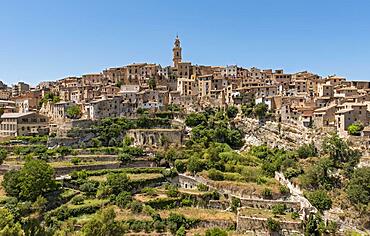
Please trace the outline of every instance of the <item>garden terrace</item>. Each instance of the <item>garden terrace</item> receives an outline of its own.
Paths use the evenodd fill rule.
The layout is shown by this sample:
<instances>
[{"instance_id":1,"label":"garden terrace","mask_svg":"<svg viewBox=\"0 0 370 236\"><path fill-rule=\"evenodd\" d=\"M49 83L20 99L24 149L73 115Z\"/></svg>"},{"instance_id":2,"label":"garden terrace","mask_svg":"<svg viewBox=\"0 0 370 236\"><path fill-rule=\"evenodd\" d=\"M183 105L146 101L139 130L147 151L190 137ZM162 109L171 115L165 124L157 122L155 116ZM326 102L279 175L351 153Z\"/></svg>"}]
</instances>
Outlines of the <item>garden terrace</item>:
<instances>
[{"instance_id":1,"label":"garden terrace","mask_svg":"<svg viewBox=\"0 0 370 236\"><path fill-rule=\"evenodd\" d=\"M238 213L239 216L245 216L257 218L273 218L280 221L286 221L297 222L301 222L301 220L299 219L294 219L292 218L292 214L291 212L287 212L283 214L279 215L275 214L270 210L257 208L241 207L243 208L239 208Z\"/></svg>"},{"instance_id":2,"label":"garden terrace","mask_svg":"<svg viewBox=\"0 0 370 236\"><path fill-rule=\"evenodd\" d=\"M237 196L237 197L250 198L264 198L263 192L267 189L271 189L271 199L277 199L283 197L280 191L280 184L277 180L270 178L268 182L259 184L252 182L247 182L229 181L225 180L221 181L214 181L203 177L202 180L209 186L215 189L220 192Z\"/></svg>"},{"instance_id":3,"label":"garden terrace","mask_svg":"<svg viewBox=\"0 0 370 236\"><path fill-rule=\"evenodd\" d=\"M186 218L191 218L201 220L220 220L227 221L236 222L236 217L235 213L232 212L222 211L214 209L204 209L200 208L184 207L179 207L179 208L168 210L160 210L159 213L161 217L166 218L170 215L171 211L173 213L183 214Z\"/></svg>"},{"instance_id":4,"label":"garden terrace","mask_svg":"<svg viewBox=\"0 0 370 236\"><path fill-rule=\"evenodd\" d=\"M162 179L163 177L164 176L160 173L141 173L137 174L127 174L130 180L132 181L149 180L153 180ZM98 181L98 182L102 182L106 181L107 175L100 175L98 176L92 176L88 177L89 180Z\"/></svg>"}]
</instances>

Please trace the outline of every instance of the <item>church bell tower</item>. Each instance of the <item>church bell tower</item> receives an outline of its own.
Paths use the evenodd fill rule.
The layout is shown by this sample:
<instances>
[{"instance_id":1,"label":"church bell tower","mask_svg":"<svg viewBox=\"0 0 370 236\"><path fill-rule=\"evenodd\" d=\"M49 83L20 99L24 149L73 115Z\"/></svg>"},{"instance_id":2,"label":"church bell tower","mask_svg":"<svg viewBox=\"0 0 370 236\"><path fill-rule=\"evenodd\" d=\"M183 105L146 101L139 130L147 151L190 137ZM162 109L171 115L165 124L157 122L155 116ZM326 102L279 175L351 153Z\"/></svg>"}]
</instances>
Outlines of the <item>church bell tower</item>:
<instances>
[{"instance_id":1,"label":"church bell tower","mask_svg":"<svg viewBox=\"0 0 370 236\"><path fill-rule=\"evenodd\" d=\"M173 63L174 67L177 67L180 62L182 61L182 57L181 52L182 54L182 49L180 44L180 40L177 34L176 39L174 43L173 52Z\"/></svg>"}]
</instances>

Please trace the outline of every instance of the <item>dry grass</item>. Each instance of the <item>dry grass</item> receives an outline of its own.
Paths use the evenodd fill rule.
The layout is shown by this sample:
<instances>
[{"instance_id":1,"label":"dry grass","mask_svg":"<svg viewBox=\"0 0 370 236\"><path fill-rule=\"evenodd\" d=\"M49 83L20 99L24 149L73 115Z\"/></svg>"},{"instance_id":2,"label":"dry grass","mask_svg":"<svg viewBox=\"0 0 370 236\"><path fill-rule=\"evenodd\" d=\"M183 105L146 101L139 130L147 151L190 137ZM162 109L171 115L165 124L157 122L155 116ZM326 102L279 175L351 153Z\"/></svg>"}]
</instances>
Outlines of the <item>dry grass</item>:
<instances>
[{"instance_id":1,"label":"dry grass","mask_svg":"<svg viewBox=\"0 0 370 236\"><path fill-rule=\"evenodd\" d=\"M127 175L130 179L131 180L144 180L155 179L163 176L159 173L141 173L139 174L127 174ZM91 176L87 179L97 181L99 182L103 182L106 181L107 177L107 175L103 175L99 176Z\"/></svg>"},{"instance_id":2,"label":"dry grass","mask_svg":"<svg viewBox=\"0 0 370 236\"><path fill-rule=\"evenodd\" d=\"M0 176L0 198L3 197L7 196L6 195L5 191L2 186L3 185L1 185L3 180L3 176L1 174Z\"/></svg>"},{"instance_id":3,"label":"dry grass","mask_svg":"<svg viewBox=\"0 0 370 236\"><path fill-rule=\"evenodd\" d=\"M119 221L124 221L132 219L139 220L150 220L153 219L149 216L143 213L132 213L131 210L127 209L121 209L117 206L115 206L113 207L116 214L116 220Z\"/></svg>"},{"instance_id":4,"label":"dry grass","mask_svg":"<svg viewBox=\"0 0 370 236\"><path fill-rule=\"evenodd\" d=\"M157 193L156 195L152 196L145 194L136 194L134 197L135 200L142 202L145 202L143 203L153 200L158 199L162 199L169 198L166 194L162 193Z\"/></svg>"},{"instance_id":5,"label":"dry grass","mask_svg":"<svg viewBox=\"0 0 370 236\"><path fill-rule=\"evenodd\" d=\"M182 207L184 208L179 208L168 210L164 210L159 212L161 216L161 217L165 218L169 216L171 212L181 214L188 218L198 219L203 220L217 220L232 221L236 222L236 216L234 213L213 209L192 208L190 208L192 207Z\"/></svg>"}]
</instances>

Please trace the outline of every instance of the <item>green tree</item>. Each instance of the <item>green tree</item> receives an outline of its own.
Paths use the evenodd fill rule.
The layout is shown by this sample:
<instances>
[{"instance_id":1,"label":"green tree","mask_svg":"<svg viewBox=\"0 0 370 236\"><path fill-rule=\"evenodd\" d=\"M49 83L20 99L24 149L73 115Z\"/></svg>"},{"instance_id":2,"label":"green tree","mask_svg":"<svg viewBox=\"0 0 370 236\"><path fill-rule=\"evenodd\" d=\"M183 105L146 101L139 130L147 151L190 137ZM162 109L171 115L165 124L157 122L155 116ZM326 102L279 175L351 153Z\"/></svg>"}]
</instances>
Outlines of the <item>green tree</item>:
<instances>
[{"instance_id":1,"label":"green tree","mask_svg":"<svg viewBox=\"0 0 370 236\"><path fill-rule=\"evenodd\" d=\"M298 157L301 158L316 157L317 155L317 151L314 144L312 143L308 144L305 144L299 147L297 150Z\"/></svg>"},{"instance_id":2,"label":"green tree","mask_svg":"<svg viewBox=\"0 0 370 236\"><path fill-rule=\"evenodd\" d=\"M234 106L229 106L226 110L226 114L228 118L232 118L231 119L236 117L238 113L238 108Z\"/></svg>"},{"instance_id":3,"label":"green tree","mask_svg":"<svg viewBox=\"0 0 370 236\"><path fill-rule=\"evenodd\" d=\"M193 174L195 174L203 170L203 164L201 160L200 161L199 157L193 156L189 158L187 165L187 170L191 172Z\"/></svg>"},{"instance_id":4,"label":"green tree","mask_svg":"<svg viewBox=\"0 0 370 236\"><path fill-rule=\"evenodd\" d=\"M7 152L4 148L0 148L0 165L1 165L7 156Z\"/></svg>"},{"instance_id":5,"label":"green tree","mask_svg":"<svg viewBox=\"0 0 370 236\"><path fill-rule=\"evenodd\" d=\"M191 113L186 117L185 122L185 124L190 127L194 127L202 124L206 124L207 123L207 119L205 115L202 113Z\"/></svg>"},{"instance_id":6,"label":"green tree","mask_svg":"<svg viewBox=\"0 0 370 236\"><path fill-rule=\"evenodd\" d=\"M322 145L323 152L324 154L328 154L333 161L334 161L334 165L337 167L352 167L356 166L359 161L360 157L360 153L356 150L354 150L349 146L348 142L342 139L336 134L332 134L324 139Z\"/></svg>"},{"instance_id":7,"label":"green tree","mask_svg":"<svg viewBox=\"0 0 370 236\"><path fill-rule=\"evenodd\" d=\"M280 223L277 221L271 218L268 218L267 222L267 226L269 230L269 231L274 232L279 232L281 228Z\"/></svg>"},{"instance_id":8,"label":"green tree","mask_svg":"<svg viewBox=\"0 0 370 236\"><path fill-rule=\"evenodd\" d=\"M112 193L117 195L123 191L127 191L131 190L131 187L129 183L129 179L126 173L116 173L114 174L109 174L107 178L106 185L110 187L112 189Z\"/></svg>"},{"instance_id":9,"label":"green tree","mask_svg":"<svg viewBox=\"0 0 370 236\"><path fill-rule=\"evenodd\" d=\"M176 160L175 162L175 166L176 170L180 173L184 173L186 170L186 165L184 161L180 160Z\"/></svg>"},{"instance_id":10,"label":"green tree","mask_svg":"<svg viewBox=\"0 0 370 236\"><path fill-rule=\"evenodd\" d=\"M356 122L352 124L347 127L347 130L350 135L359 136L364 127L362 123L360 122Z\"/></svg>"},{"instance_id":11,"label":"green tree","mask_svg":"<svg viewBox=\"0 0 370 236\"><path fill-rule=\"evenodd\" d=\"M6 173L2 184L4 188L8 195L13 196L21 200L28 201L35 201L38 196L43 196L47 193L53 191L57 189L57 185L54 179L54 171L52 167L48 165L45 161L39 160L28 160L20 171L11 171Z\"/></svg>"},{"instance_id":12,"label":"green tree","mask_svg":"<svg viewBox=\"0 0 370 236\"><path fill-rule=\"evenodd\" d=\"M155 90L156 88L156 82L155 78L151 78L148 80L148 84L149 88Z\"/></svg>"},{"instance_id":13,"label":"green tree","mask_svg":"<svg viewBox=\"0 0 370 236\"><path fill-rule=\"evenodd\" d=\"M224 176L222 172L218 170L214 169L210 169L209 171L208 169L208 178L215 181L220 181L224 180Z\"/></svg>"},{"instance_id":14,"label":"green tree","mask_svg":"<svg viewBox=\"0 0 370 236\"><path fill-rule=\"evenodd\" d=\"M311 204L316 207L319 211L329 210L330 209L332 205L332 201L330 197L327 195L326 191L321 190L317 190L312 192L307 193L307 197Z\"/></svg>"},{"instance_id":15,"label":"green tree","mask_svg":"<svg viewBox=\"0 0 370 236\"><path fill-rule=\"evenodd\" d=\"M352 203L357 204L368 204L370 201L370 187L369 183L370 175L370 167L362 167L364 168L359 168L355 170L350 180L346 189L346 190L348 197Z\"/></svg>"},{"instance_id":16,"label":"green tree","mask_svg":"<svg viewBox=\"0 0 370 236\"><path fill-rule=\"evenodd\" d=\"M108 235L113 236L118 236L123 235L124 232L122 226L115 221L115 219L116 215L113 208L106 208L104 209L99 211L97 215L90 220L84 225L82 229L83 235L88 236L104 236Z\"/></svg>"},{"instance_id":17,"label":"green tree","mask_svg":"<svg viewBox=\"0 0 370 236\"><path fill-rule=\"evenodd\" d=\"M268 106L264 103L259 103L253 108L253 112L260 120L264 118L265 118L266 114L268 110Z\"/></svg>"},{"instance_id":18,"label":"green tree","mask_svg":"<svg viewBox=\"0 0 370 236\"><path fill-rule=\"evenodd\" d=\"M309 168L306 172L306 173L301 176L300 175L301 182L303 186L304 187L308 189L319 189L317 188L331 189L333 185L335 180L330 176L330 172L332 172L334 168L333 165L334 165L332 159L328 158L321 158L318 163L315 164Z\"/></svg>"},{"instance_id":19,"label":"green tree","mask_svg":"<svg viewBox=\"0 0 370 236\"><path fill-rule=\"evenodd\" d=\"M77 119L81 117L82 113L81 108L77 105L73 105L69 107L68 107L66 111L66 114L68 118L73 119Z\"/></svg>"},{"instance_id":20,"label":"green tree","mask_svg":"<svg viewBox=\"0 0 370 236\"><path fill-rule=\"evenodd\" d=\"M287 208L285 204L277 204L272 207L272 211L274 215L281 215L285 214L285 212Z\"/></svg>"},{"instance_id":21,"label":"green tree","mask_svg":"<svg viewBox=\"0 0 370 236\"><path fill-rule=\"evenodd\" d=\"M305 236L320 236L320 233L318 227L319 223L320 223L318 218L315 216L311 214L308 219L306 223L305 221Z\"/></svg>"}]
</instances>

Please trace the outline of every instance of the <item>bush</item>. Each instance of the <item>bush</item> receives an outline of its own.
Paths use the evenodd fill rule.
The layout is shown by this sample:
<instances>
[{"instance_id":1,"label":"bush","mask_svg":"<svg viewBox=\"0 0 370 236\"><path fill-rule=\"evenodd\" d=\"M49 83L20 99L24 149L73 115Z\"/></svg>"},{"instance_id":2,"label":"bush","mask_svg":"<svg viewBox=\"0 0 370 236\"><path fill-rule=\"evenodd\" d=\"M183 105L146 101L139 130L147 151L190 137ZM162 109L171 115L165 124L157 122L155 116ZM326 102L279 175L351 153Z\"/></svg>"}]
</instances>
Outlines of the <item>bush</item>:
<instances>
[{"instance_id":1,"label":"bush","mask_svg":"<svg viewBox=\"0 0 370 236\"><path fill-rule=\"evenodd\" d=\"M86 195L91 196L95 195L97 190L98 183L91 181L86 181L86 182L82 184L79 188L79 190L86 193Z\"/></svg>"},{"instance_id":2,"label":"bush","mask_svg":"<svg viewBox=\"0 0 370 236\"><path fill-rule=\"evenodd\" d=\"M175 166L176 170L180 173L182 173L186 172L186 165L184 161L180 160L176 160L175 162Z\"/></svg>"},{"instance_id":3,"label":"bush","mask_svg":"<svg viewBox=\"0 0 370 236\"><path fill-rule=\"evenodd\" d=\"M178 198L158 198L151 200L145 203L154 209L168 209L178 207L180 204L180 199Z\"/></svg>"},{"instance_id":4,"label":"bush","mask_svg":"<svg viewBox=\"0 0 370 236\"><path fill-rule=\"evenodd\" d=\"M320 211L328 210L330 209L332 205L332 201L325 191L321 190L317 190L306 194L308 199L311 203L314 206Z\"/></svg>"},{"instance_id":5,"label":"bush","mask_svg":"<svg viewBox=\"0 0 370 236\"><path fill-rule=\"evenodd\" d=\"M130 204L130 208L133 213L141 213L143 209L143 207L142 203L141 203L137 201L132 201Z\"/></svg>"},{"instance_id":6,"label":"bush","mask_svg":"<svg viewBox=\"0 0 370 236\"><path fill-rule=\"evenodd\" d=\"M299 147L297 151L297 154L299 158L304 158L313 157L317 156L317 152L316 148L313 143L309 143L311 144L305 144Z\"/></svg>"},{"instance_id":7,"label":"bush","mask_svg":"<svg viewBox=\"0 0 370 236\"><path fill-rule=\"evenodd\" d=\"M132 196L130 192L122 191L124 192L119 193L116 197L116 204L121 208L126 208L128 205L132 200Z\"/></svg>"},{"instance_id":8,"label":"bush","mask_svg":"<svg viewBox=\"0 0 370 236\"><path fill-rule=\"evenodd\" d=\"M290 193L290 191L288 187L284 185L280 185L279 190L282 195L286 195Z\"/></svg>"},{"instance_id":9,"label":"bush","mask_svg":"<svg viewBox=\"0 0 370 236\"><path fill-rule=\"evenodd\" d=\"M267 222L267 226L270 231L272 232L276 232L280 231L280 223L277 221L271 218L268 218Z\"/></svg>"},{"instance_id":10,"label":"bush","mask_svg":"<svg viewBox=\"0 0 370 236\"><path fill-rule=\"evenodd\" d=\"M214 169L210 169L208 172L208 178L215 181L220 181L224 180L224 175L221 171Z\"/></svg>"},{"instance_id":11,"label":"bush","mask_svg":"<svg viewBox=\"0 0 370 236\"><path fill-rule=\"evenodd\" d=\"M241 206L241 202L239 198L232 197L231 208L232 211L235 212L237 211L237 208Z\"/></svg>"},{"instance_id":12,"label":"bush","mask_svg":"<svg viewBox=\"0 0 370 236\"><path fill-rule=\"evenodd\" d=\"M71 160L71 163L75 165L78 165L81 161L81 159L77 157L73 157Z\"/></svg>"},{"instance_id":13,"label":"bush","mask_svg":"<svg viewBox=\"0 0 370 236\"><path fill-rule=\"evenodd\" d=\"M229 234L226 231L220 228L219 228L215 227L217 228L208 229L206 230L205 235L206 236L226 236Z\"/></svg>"},{"instance_id":14,"label":"bush","mask_svg":"<svg viewBox=\"0 0 370 236\"><path fill-rule=\"evenodd\" d=\"M128 153L120 153L118 157L118 159L122 164L126 164L130 162L132 160L132 156Z\"/></svg>"},{"instance_id":15,"label":"bush","mask_svg":"<svg viewBox=\"0 0 370 236\"><path fill-rule=\"evenodd\" d=\"M200 191L208 191L208 189L209 189L207 185L201 183L197 185L197 189Z\"/></svg>"},{"instance_id":16,"label":"bush","mask_svg":"<svg viewBox=\"0 0 370 236\"><path fill-rule=\"evenodd\" d=\"M186 231L184 226L182 225L176 232L176 236L185 236L186 235Z\"/></svg>"},{"instance_id":17,"label":"bush","mask_svg":"<svg viewBox=\"0 0 370 236\"><path fill-rule=\"evenodd\" d=\"M262 194L263 198L268 199L272 199L272 190L269 188L264 188L262 192Z\"/></svg>"},{"instance_id":18,"label":"bush","mask_svg":"<svg viewBox=\"0 0 370 236\"><path fill-rule=\"evenodd\" d=\"M147 195L152 196L156 196L157 194L157 192L155 188L146 187L142 189L141 192Z\"/></svg>"},{"instance_id":19,"label":"bush","mask_svg":"<svg viewBox=\"0 0 370 236\"><path fill-rule=\"evenodd\" d=\"M294 219L298 219L299 217L299 213L297 212L292 212L291 214L291 218Z\"/></svg>"},{"instance_id":20,"label":"bush","mask_svg":"<svg viewBox=\"0 0 370 236\"><path fill-rule=\"evenodd\" d=\"M83 203L85 199L85 197L81 195L76 195L78 196L73 197L71 201L73 203L71 204L78 205L84 204Z\"/></svg>"},{"instance_id":21,"label":"bush","mask_svg":"<svg viewBox=\"0 0 370 236\"><path fill-rule=\"evenodd\" d=\"M166 191L167 189L166 194L170 197L177 197L179 193L177 186L173 185L168 185L168 187L166 187Z\"/></svg>"},{"instance_id":22,"label":"bush","mask_svg":"<svg viewBox=\"0 0 370 236\"><path fill-rule=\"evenodd\" d=\"M347 130L350 135L359 136L364 127L362 123L358 122L357 122L355 123L354 123L348 126Z\"/></svg>"},{"instance_id":23,"label":"bush","mask_svg":"<svg viewBox=\"0 0 370 236\"><path fill-rule=\"evenodd\" d=\"M274 215L281 215L285 214L286 209L287 209L285 204L277 204L272 207L272 211Z\"/></svg>"}]
</instances>

